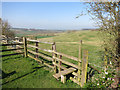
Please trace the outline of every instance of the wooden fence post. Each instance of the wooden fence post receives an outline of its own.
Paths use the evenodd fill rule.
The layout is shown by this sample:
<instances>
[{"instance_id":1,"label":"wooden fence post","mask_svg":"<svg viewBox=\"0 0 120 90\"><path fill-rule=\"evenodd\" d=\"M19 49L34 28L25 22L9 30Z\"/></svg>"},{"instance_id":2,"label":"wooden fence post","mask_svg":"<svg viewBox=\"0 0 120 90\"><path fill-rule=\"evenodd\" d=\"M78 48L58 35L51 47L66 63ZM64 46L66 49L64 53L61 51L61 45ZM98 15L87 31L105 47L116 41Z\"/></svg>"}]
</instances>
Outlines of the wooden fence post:
<instances>
[{"instance_id":1,"label":"wooden fence post","mask_svg":"<svg viewBox=\"0 0 120 90\"><path fill-rule=\"evenodd\" d=\"M37 54L38 52L38 48L36 48L35 51ZM39 47L38 46L38 42L35 43L36 47ZM38 55L35 55L35 58L38 58ZM37 40L37 37L34 39Z\"/></svg>"},{"instance_id":2,"label":"wooden fence post","mask_svg":"<svg viewBox=\"0 0 120 90\"><path fill-rule=\"evenodd\" d=\"M82 40L80 40L79 48L79 52L78 63L78 67L80 67L80 69L78 69L78 75L81 76L81 66L82 68L80 60L81 62L82 60ZM82 78L78 77L78 81L81 87L81 81L80 83L81 79Z\"/></svg>"},{"instance_id":3,"label":"wooden fence post","mask_svg":"<svg viewBox=\"0 0 120 90\"><path fill-rule=\"evenodd\" d=\"M53 61L53 65L55 63L56 65L56 59L53 58L58 56L57 55L57 53L56 55L53 51L52 55L53 59L52 63ZM52 50L55 51L56 51L56 46L55 41L52 45ZM54 65L54 72L57 73L57 67L58 66Z\"/></svg>"},{"instance_id":4,"label":"wooden fence post","mask_svg":"<svg viewBox=\"0 0 120 90\"><path fill-rule=\"evenodd\" d=\"M61 68L60 67L62 63L63 62L59 61L59 72L61 72ZM62 59L62 55L60 55L59 58Z\"/></svg>"},{"instance_id":5,"label":"wooden fence post","mask_svg":"<svg viewBox=\"0 0 120 90\"><path fill-rule=\"evenodd\" d=\"M24 56L27 57L27 41L26 37L23 37L24 49Z\"/></svg>"},{"instance_id":6,"label":"wooden fence post","mask_svg":"<svg viewBox=\"0 0 120 90\"><path fill-rule=\"evenodd\" d=\"M81 87L83 87L86 82L87 74L88 61L88 51L86 50L84 50L84 54L82 62L82 69L81 82Z\"/></svg>"},{"instance_id":7,"label":"wooden fence post","mask_svg":"<svg viewBox=\"0 0 120 90\"><path fill-rule=\"evenodd\" d=\"M38 52L38 48L36 48L35 52L36 51L37 54ZM38 46L38 42L36 42L36 47L39 47ZM36 55L35 58L38 58L38 55Z\"/></svg>"}]
</instances>

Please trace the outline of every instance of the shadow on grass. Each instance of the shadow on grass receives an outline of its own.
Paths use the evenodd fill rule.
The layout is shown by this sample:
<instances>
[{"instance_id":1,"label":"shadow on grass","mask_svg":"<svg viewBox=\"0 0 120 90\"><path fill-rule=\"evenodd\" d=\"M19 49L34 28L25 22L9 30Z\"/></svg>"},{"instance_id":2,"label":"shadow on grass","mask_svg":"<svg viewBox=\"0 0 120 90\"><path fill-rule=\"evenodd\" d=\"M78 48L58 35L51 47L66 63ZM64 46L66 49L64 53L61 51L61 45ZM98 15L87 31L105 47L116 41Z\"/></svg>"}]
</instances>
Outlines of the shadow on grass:
<instances>
[{"instance_id":1,"label":"shadow on grass","mask_svg":"<svg viewBox=\"0 0 120 90\"><path fill-rule=\"evenodd\" d=\"M17 59L22 57L20 56L16 56L18 57L9 57L6 59L1 60L4 61L12 59Z\"/></svg>"},{"instance_id":2,"label":"shadow on grass","mask_svg":"<svg viewBox=\"0 0 120 90\"><path fill-rule=\"evenodd\" d=\"M5 85L6 84L14 81L21 78L33 73L39 69L45 66L40 66L42 67L36 67L32 69L36 69L31 72L25 74L12 80L4 83L1 85Z\"/></svg>"}]
</instances>

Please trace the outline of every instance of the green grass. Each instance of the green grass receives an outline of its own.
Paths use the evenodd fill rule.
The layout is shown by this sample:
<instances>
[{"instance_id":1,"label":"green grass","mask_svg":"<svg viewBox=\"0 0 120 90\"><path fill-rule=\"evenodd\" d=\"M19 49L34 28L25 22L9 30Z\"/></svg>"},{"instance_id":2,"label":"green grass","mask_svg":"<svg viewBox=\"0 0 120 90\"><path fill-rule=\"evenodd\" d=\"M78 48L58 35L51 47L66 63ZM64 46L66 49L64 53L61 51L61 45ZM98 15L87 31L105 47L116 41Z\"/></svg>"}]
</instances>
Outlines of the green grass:
<instances>
[{"instance_id":1,"label":"green grass","mask_svg":"<svg viewBox=\"0 0 120 90\"><path fill-rule=\"evenodd\" d=\"M38 40L40 38L46 38L53 37L55 36L36 36Z\"/></svg>"},{"instance_id":2,"label":"green grass","mask_svg":"<svg viewBox=\"0 0 120 90\"><path fill-rule=\"evenodd\" d=\"M3 88L79 88L80 86L72 82L67 82L64 84L63 84L59 81L58 81L52 76L53 74L50 69L43 67L43 65L37 63L37 62L30 58L25 58L20 55L18 55L14 56L6 57L2 58L2 70L6 73L8 74L14 71L16 72L15 74L8 76L7 77L3 79L3 83L5 83L3 86ZM62 33L58 36L51 37L47 37L43 38L43 42L44 41L56 42L56 48L58 52L59 52L70 55L76 57L78 57L78 52L79 54L78 48L79 50L79 45L76 43L57 43L58 42L78 42L83 39L83 43L82 48L83 50L87 49L89 53L89 57L88 62L95 64L96 66L100 65L99 66L103 67L103 51L100 45L98 37L98 32L96 31L76 31L78 32L68 33ZM51 45L43 44L39 44L40 47L46 49L51 49ZM62 58L73 63L77 64L78 63L64 57ZM42 51L43 52L51 56L53 54ZM8 52L4 53L2 54L8 54L6 53ZM14 52L10 52L8 53L12 53ZM100 68L97 69L101 70Z\"/></svg>"},{"instance_id":3,"label":"green grass","mask_svg":"<svg viewBox=\"0 0 120 90\"><path fill-rule=\"evenodd\" d=\"M77 88L81 87L76 84L72 82L66 82L66 84L62 84L61 82L56 80L52 75L53 75L53 71L52 73L51 70L46 67L46 69L44 65L40 64L37 63L37 62L30 58L25 58L21 55L14 55L16 56L3 57L2 60L2 69L4 76L8 76L3 79L2 80L3 88ZM8 54L13 53L15 52L6 52L2 54ZM16 73L13 74L9 74L13 72L14 72Z\"/></svg>"}]
</instances>

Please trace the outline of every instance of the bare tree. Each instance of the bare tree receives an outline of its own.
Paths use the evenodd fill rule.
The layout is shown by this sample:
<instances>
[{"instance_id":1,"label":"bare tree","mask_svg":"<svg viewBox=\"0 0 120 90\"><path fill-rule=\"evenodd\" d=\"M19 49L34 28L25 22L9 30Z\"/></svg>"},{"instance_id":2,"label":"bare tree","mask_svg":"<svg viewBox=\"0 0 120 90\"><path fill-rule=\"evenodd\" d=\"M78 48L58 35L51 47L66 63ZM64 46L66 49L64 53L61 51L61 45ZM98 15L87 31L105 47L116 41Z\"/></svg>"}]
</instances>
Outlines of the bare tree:
<instances>
[{"instance_id":1,"label":"bare tree","mask_svg":"<svg viewBox=\"0 0 120 90\"><path fill-rule=\"evenodd\" d=\"M9 21L3 21L0 17L0 21L1 27L2 35L4 35L8 38L14 38L15 35L13 31L10 30L11 27L9 23L7 22Z\"/></svg>"}]
</instances>

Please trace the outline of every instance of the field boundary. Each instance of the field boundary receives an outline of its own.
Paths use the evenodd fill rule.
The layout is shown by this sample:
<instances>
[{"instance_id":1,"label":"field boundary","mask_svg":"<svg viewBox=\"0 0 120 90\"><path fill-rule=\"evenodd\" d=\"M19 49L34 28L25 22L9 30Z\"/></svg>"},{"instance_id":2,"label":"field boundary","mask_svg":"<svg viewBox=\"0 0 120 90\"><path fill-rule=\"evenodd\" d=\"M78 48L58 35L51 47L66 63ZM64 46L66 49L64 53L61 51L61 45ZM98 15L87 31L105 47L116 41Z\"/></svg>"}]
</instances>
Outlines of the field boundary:
<instances>
[{"instance_id":1,"label":"field boundary","mask_svg":"<svg viewBox=\"0 0 120 90\"><path fill-rule=\"evenodd\" d=\"M18 38L13 40L12 43L8 43L10 42L6 39L7 40L5 44L4 41L5 43L5 39L2 40L4 40L3 44L0 45L1 46L13 46L13 48L12 49L2 50L0 52L10 51L23 50L22 52L18 53L16 53L8 55L4 55L0 56L1 57L9 56L13 55L22 54L25 56L23 57L29 57L33 59L42 64L46 65L48 67L53 69L54 73L53 77L54 76L57 80L60 78L61 78L61 82L65 83L66 79L66 75L71 74L74 76L70 76L69 79L76 83L82 87L83 87L87 80L87 69L88 67L92 69L93 69L99 73L101 73L101 71L100 71L89 63L88 62L88 50L83 50L82 47L83 43L82 45L82 40L80 40L79 44L78 42L79 46L79 58L72 56L59 52L56 51L56 43L54 42L42 42L38 40L32 40L28 38L24 37L22 38L24 39L20 39ZM45 49L39 47L39 43L42 43L51 45L51 50ZM68 61L64 59L61 58L64 57L65 57L74 61L78 63L79 64L75 64ZM52 57L49 56L39 52L39 50L44 51L50 53ZM30 45L31 43L29 42L35 43L35 45ZM42 56L43 60L39 59L40 56L41 58ZM33 49L35 50L31 50L31 48ZM91 73L90 71L89 73Z\"/></svg>"}]
</instances>

